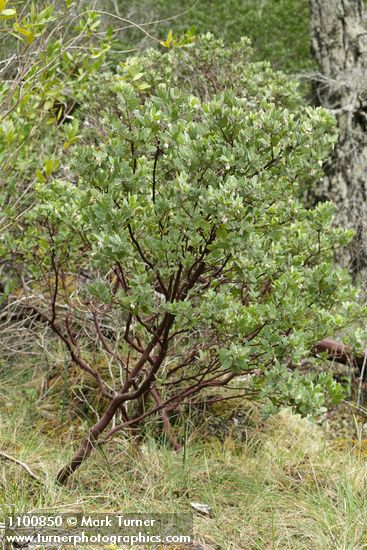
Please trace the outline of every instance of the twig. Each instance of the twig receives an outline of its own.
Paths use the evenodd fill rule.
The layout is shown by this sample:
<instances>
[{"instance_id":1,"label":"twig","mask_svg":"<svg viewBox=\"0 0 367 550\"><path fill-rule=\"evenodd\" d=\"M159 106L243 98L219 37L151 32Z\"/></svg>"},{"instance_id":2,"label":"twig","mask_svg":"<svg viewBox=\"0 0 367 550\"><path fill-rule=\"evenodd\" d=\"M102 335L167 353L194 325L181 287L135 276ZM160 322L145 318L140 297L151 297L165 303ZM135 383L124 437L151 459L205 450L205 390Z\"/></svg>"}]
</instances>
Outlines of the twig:
<instances>
[{"instance_id":1,"label":"twig","mask_svg":"<svg viewBox=\"0 0 367 550\"><path fill-rule=\"evenodd\" d=\"M364 357L362 366L360 374L358 389L357 398L357 405L359 406L361 402L362 390L363 383L366 366L367 358L367 348L364 353Z\"/></svg>"},{"instance_id":2,"label":"twig","mask_svg":"<svg viewBox=\"0 0 367 550\"><path fill-rule=\"evenodd\" d=\"M43 484L43 481L30 469L28 465L12 456L2 451L0 451L0 457L2 457L7 460L17 464L23 468L25 470L26 470L30 477L36 481L41 484Z\"/></svg>"}]
</instances>

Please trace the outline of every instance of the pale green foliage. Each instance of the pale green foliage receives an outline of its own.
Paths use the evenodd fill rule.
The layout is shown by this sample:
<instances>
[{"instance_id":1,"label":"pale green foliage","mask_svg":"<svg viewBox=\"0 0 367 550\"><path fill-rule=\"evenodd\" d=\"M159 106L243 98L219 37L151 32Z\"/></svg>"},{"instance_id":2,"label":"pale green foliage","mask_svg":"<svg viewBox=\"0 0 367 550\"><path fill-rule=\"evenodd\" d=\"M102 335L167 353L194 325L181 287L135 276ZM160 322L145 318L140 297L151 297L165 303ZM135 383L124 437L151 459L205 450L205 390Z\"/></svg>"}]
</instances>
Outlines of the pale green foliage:
<instances>
[{"instance_id":1,"label":"pale green foliage","mask_svg":"<svg viewBox=\"0 0 367 550\"><path fill-rule=\"evenodd\" d=\"M184 47L176 47L161 51L151 49L142 57L130 57L124 62L119 65L118 71L121 78L130 81L136 90L141 91L147 89L151 92L162 82L174 86L183 87L205 99L209 99L214 93L226 89L230 89L238 95L245 96L256 101L261 97L265 100L291 107L299 106L302 101L298 91L298 83L283 73L272 69L269 62L264 61L258 62L253 60L254 55L249 38L243 37L226 47L224 41L215 37L210 32L195 38L189 34L183 37L181 41ZM141 88L143 83L145 87Z\"/></svg>"},{"instance_id":2,"label":"pale green foliage","mask_svg":"<svg viewBox=\"0 0 367 550\"><path fill-rule=\"evenodd\" d=\"M208 33L196 38L189 34L180 41L185 47L175 47L161 51L150 49L142 56L131 56L116 67L117 75L104 73L93 79L90 84L90 93L85 95L82 107L83 113L81 117L93 120L92 129L84 132L91 139L99 140L102 125L101 112L116 112L116 95L112 96L110 90L112 81L115 87L124 82L129 82L136 92L143 96L155 94L160 83L163 83L170 87L177 87L204 100L209 100L216 93L230 89L236 96L244 97L255 107L260 100L291 110L295 114L304 108L304 102L300 93L298 82L281 72L273 70L268 62L258 62L253 60L253 52L249 40L244 37L227 48L222 40ZM312 172L309 177L304 173L302 187L310 185L316 178Z\"/></svg>"},{"instance_id":3,"label":"pale green foliage","mask_svg":"<svg viewBox=\"0 0 367 550\"><path fill-rule=\"evenodd\" d=\"M32 266L30 289L38 289L43 277L52 267L52 260L66 273L75 270L77 265L93 274L89 285L80 284L73 295L86 311L91 303L100 310L115 311L120 324L130 315L136 321L135 332L143 342L167 312L174 316L173 332L181 335L170 342L169 361L174 363L182 353L193 352L190 368L203 373L208 366L238 375L252 374L247 392L257 399L268 400L270 413L285 402L303 414L323 410L325 389L338 399L341 392L329 376L300 376L296 368L302 359L310 355L314 342L349 323L356 311L347 275L332 265L333 249L348 241L349 234L331 227L333 207L328 202L306 211L297 196L304 180L320 178L322 164L335 140L333 119L325 110L305 108L292 112L281 103L289 104L289 86L275 88L269 81L268 67L257 66L257 87L249 81L243 98L228 90L207 99L209 92L205 89L202 99L170 84L168 60L195 52L188 46L161 58L165 84L158 72L139 73L129 79L118 74L111 85L111 104L117 107L106 111L98 143L74 149L67 177L38 184L38 205L28 215L29 228L18 245L27 257L28 269ZM125 286L117 289L108 276L117 264L121 267ZM134 74L135 68L147 62L136 60L128 63L128 72ZM190 77L172 71L173 84ZM157 67L159 56L151 54ZM204 44L202 54L210 56Z\"/></svg>"}]
</instances>

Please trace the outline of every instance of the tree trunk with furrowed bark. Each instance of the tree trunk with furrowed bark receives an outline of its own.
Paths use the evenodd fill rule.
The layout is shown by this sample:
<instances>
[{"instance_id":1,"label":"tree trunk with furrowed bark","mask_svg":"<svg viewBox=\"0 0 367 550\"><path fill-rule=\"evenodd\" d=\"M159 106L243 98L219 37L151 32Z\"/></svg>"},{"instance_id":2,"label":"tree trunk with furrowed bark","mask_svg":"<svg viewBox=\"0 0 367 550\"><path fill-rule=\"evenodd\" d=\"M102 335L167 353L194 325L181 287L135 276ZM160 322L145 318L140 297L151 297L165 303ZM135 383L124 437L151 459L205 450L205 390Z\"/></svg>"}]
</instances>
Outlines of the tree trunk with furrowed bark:
<instances>
[{"instance_id":1,"label":"tree trunk with furrowed bark","mask_svg":"<svg viewBox=\"0 0 367 550\"><path fill-rule=\"evenodd\" d=\"M340 254L338 260L353 273L357 273L367 266L367 28L363 0L310 0L311 10L311 33L313 54L319 66L319 73L315 78L313 83L314 99L316 103L331 110L336 117L339 130L339 138L332 155L326 166L326 175L316 190L311 192L313 202L330 200L337 206L336 223L341 227L355 229L356 235L351 245Z\"/></svg>"}]
</instances>

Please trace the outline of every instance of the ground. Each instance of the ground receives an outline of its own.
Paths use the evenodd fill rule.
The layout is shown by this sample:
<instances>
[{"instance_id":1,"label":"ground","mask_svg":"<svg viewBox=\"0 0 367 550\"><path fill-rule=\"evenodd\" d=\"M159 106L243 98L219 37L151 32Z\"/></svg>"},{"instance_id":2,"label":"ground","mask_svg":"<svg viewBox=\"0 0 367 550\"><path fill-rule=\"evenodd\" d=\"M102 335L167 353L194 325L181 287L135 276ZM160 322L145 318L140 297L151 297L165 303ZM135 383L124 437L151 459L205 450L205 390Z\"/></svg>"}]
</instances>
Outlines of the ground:
<instances>
[{"instance_id":1,"label":"ground","mask_svg":"<svg viewBox=\"0 0 367 550\"><path fill-rule=\"evenodd\" d=\"M59 410L47 407L33 395L26 396L16 382L0 387L0 432L1 450L25 462L42 481L35 482L22 467L7 460L0 459L0 507L4 515L10 504L14 504L19 512L42 510L65 512L139 512L192 511L191 502L204 503L212 509L210 517L194 512L195 547L206 550L217 549L358 549L367 548L367 485L366 442L363 438L363 415L346 403L317 422L294 415L286 410L266 420L262 419L257 409L244 403L204 412L199 428L194 420L183 451L174 452L147 432L143 442L120 436L90 458L64 488L54 484L55 473L70 455L75 444L83 434L88 422L76 419L72 422L61 418ZM226 429L220 424L223 417Z\"/></svg>"}]
</instances>

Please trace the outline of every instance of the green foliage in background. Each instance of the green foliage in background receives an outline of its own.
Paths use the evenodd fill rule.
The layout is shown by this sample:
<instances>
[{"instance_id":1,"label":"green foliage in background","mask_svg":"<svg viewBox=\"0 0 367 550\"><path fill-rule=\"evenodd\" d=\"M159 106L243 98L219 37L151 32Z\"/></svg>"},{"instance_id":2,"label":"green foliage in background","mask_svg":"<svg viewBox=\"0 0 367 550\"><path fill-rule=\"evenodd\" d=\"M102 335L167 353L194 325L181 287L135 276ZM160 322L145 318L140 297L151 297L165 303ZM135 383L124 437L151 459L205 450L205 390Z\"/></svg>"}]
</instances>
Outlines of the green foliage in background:
<instances>
[{"instance_id":1,"label":"green foliage in background","mask_svg":"<svg viewBox=\"0 0 367 550\"><path fill-rule=\"evenodd\" d=\"M237 41L243 36L249 37L254 47L256 60L269 60L274 67L293 73L310 70L314 67L310 52L309 19L309 0L244 0L239 2L235 0L203 0L196 2L192 0L157 0L153 2L149 0L118 0L112 3L118 6L120 15L140 24L145 24L144 29L154 36L164 40L171 29L174 35L179 36L193 26L197 34L210 32L224 39L227 44ZM125 49L138 47L140 51L153 44L148 35L144 37L138 29L130 29L124 32L120 48Z\"/></svg>"},{"instance_id":2,"label":"green foliage in background","mask_svg":"<svg viewBox=\"0 0 367 550\"><path fill-rule=\"evenodd\" d=\"M183 356L190 355L189 374L254 375L246 379L249 397L267 402L267 412L273 412L285 403L304 415L324 410L326 391L336 400L343 394L330 376L301 375L297 369L302 359L310 356L314 342L349 324L361 311L357 308L347 275L332 264L333 250L348 241L350 234L332 227L333 208L328 202L306 211L299 199L299 188L305 180L320 178L322 164L335 141L334 120L326 110L298 106L296 90L282 76L271 72L268 66L244 61L243 82L236 82L236 48L227 50L208 36L163 55L153 51L147 58L129 60L110 81L109 102L105 101L94 142L72 148L66 171L37 184L38 203L27 215L27 225L21 240L14 242L14 251L24 260L29 279L23 298L57 319L52 300L62 301L71 320L83 311L107 312L123 331L129 317L138 342L147 342L167 314L173 315L172 334L167 353L171 367ZM77 269L88 273L88 282L75 281L72 290L55 279L55 273L74 274ZM165 378L166 361L156 379L157 386L166 381L166 393L177 391ZM222 88L230 66L234 70L235 91ZM230 64L222 71L214 71L208 85L208 67L224 67L223 58ZM123 275L123 285L110 278L117 265ZM247 47L245 42L238 44L242 51Z\"/></svg>"},{"instance_id":3,"label":"green foliage in background","mask_svg":"<svg viewBox=\"0 0 367 550\"><path fill-rule=\"evenodd\" d=\"M101 22L99 14L85 5L82 12L80 2L69 0L51 3L45 2L6 2L2 0L0 6L1 47L3 58L0 67L2 79L0 83L0 157L1 175L0 202L5 209L15 203L20 207L19 200L27 195L36 177L42 178L42 174L49 174L58 166L63 147L59 127L64 118L78 101L85 88L88 77L100 69L105 55L109 48L109 37L107 32L102 38L96 34Z\"/></svg>"}]
</instances>

